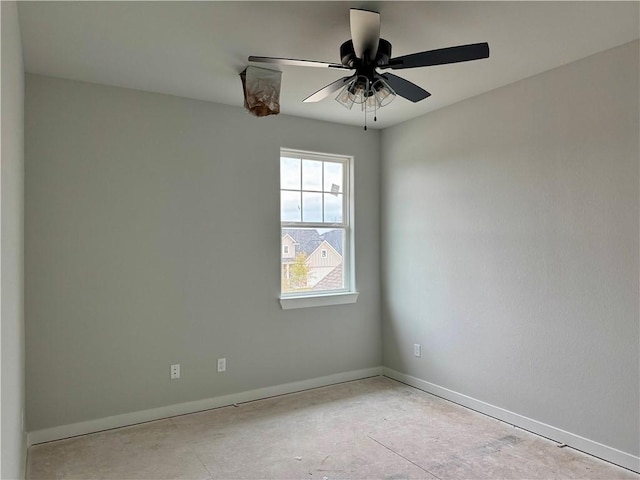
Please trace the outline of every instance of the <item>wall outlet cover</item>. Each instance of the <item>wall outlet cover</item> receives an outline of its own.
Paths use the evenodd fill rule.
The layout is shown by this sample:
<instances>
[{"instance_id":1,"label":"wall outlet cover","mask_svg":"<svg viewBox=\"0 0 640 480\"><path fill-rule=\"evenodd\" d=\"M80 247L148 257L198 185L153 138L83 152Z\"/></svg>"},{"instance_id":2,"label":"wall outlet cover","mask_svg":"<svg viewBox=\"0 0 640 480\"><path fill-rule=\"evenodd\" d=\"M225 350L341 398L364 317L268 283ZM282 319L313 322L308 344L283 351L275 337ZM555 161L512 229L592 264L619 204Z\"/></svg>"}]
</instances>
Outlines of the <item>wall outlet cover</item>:
<instances>
[{"instance_id":1,"label":"wall outlet cover","mask_svg":"<svg viewBox=\"0 0 640 480\"><path fill-rule=\"evenodd\" d=\"M217 362L217 371L220 372L225 372L226 370L226 358L219 358Z\"/></svg>"}]
</instances>

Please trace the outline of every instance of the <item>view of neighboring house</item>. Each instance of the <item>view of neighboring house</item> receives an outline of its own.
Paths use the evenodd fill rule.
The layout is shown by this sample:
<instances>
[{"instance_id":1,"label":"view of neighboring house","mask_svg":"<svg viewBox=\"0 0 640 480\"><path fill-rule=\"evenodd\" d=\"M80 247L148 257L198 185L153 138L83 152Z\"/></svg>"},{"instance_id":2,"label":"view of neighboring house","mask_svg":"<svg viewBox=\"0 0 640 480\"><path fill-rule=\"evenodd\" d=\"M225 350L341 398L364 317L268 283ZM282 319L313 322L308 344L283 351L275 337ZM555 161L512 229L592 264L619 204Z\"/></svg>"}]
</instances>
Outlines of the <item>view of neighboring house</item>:
<instances>
[{"instance_id":1,"label":"view of neighboring house","mask_svg":"<svg viewBox=\"0 0 640 480\"><path fill-rule=\"evenodd\" d=\"M344 287L343 264L343 230L331 230L321 234L315 229L282 229L282 288L283 292L305 291L310 290L319 291L340 289Z\"/></svg>"}]
</instances>

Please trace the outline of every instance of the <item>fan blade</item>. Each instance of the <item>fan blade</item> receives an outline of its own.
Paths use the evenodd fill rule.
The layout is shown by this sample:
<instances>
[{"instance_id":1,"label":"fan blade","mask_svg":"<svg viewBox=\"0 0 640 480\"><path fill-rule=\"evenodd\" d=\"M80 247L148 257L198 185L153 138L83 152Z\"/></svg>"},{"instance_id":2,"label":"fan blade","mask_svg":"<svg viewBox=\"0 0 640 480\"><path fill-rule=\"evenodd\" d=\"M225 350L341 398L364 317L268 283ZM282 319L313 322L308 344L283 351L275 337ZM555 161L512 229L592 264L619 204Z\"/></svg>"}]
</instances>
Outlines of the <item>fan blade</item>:
<instances>
[{"instance_id":1,"label":"fan blade","mask_svg":"<svg viewBox=\"0 0 640 480\"><path fill-rule=\"evenodd\" d=\"M481 43L451 47L417 53L391 59L387 65L379 66L382 68L403 69L462 62L486 58L489 58L489 48L488 43Z\"/></svg>"},{"instance_id":2,"label":"fan blade","mask_svg":"<svg viewBox=\"0 0 640 480\"><path fill-rule=\"evenodd\" d=\"M415 103L429 97L431 94L417 85L409 81L390 73L386 73L379 76L385 79L398 96L399 95Z\"/></svg>"},{"instance_id":3,"label":"fan blade","mask_svg":"<svg viewBox=\"0 0 640 480\"><path fill-rule=\"evenodd\" d=\"M365 54L371 62L374 60L377 54L380 32L380 14L376 12L352 8L350 11L350 27L352 40L355 54L357 58L362 59Z\"/></svg>"},{"instance_id":4,"label":"fan blade","mask_svg":"<svg viewBox=\"0 0 640 480\"><path fill-rule=\"evenodd\" d=\"M303 100L303 102L316 102L320 101L344 87L347 84L356 77L355 75L348 77L344 77L324 87L308 97Z\"/></svg>"},{"instance_id":5,"label":"fan blade","mask_svg":"<svg viewBox=\"0 0 640 480\"><path fill-rule=\"evenodd\" d=\"M300 66L343 69L351 69L343 65L324 62L316 61L294 59L270 57L248 56L248 62L264 63L268 63L281 65Z\"/></svg>"}]
</instances>

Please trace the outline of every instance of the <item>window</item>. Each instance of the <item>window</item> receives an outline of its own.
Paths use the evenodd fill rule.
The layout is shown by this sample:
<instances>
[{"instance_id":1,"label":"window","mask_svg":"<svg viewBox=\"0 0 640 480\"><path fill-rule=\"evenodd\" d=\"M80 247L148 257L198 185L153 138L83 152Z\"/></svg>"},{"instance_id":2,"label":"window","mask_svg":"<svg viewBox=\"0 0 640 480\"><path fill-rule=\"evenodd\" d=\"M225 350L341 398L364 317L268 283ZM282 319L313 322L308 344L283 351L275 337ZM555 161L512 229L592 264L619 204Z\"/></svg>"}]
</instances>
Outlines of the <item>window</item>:
<instances>
[{"instance_id":1,"label":"window","mask_svg":"<svg viewBox=\"0 0 640 480\"><path fill-rule=\"evenodd\" d=\"M349 187L350 157L282 149L280 159L281 229L282 250L281 265L281 299L353 293L353 283L351 263L350 196ZM334 303L352 303L343 299Z\"/></svg>"}]
</instances>

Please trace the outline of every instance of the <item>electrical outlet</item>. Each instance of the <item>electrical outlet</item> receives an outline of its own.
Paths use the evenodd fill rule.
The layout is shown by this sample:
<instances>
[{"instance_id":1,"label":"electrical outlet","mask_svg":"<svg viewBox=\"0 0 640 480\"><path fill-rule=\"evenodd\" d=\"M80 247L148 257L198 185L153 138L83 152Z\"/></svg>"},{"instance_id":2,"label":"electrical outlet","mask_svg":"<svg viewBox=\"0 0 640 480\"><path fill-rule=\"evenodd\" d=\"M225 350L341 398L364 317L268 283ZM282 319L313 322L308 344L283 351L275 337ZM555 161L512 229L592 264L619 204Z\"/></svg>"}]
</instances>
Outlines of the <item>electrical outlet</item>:
<instances>
[{"instance_id":1,"label":"electrical outlet","mask_svg":"<svg viewBox=\"0 0 640 480\"><path fill-rule=\"evenodd\" d=\"M217 371L220 372L225 372L226 370L226 358L219 358L217 361Z\"/></svg>"},{"instance_id":2,"label":"electrical outlet","mask_svg":"<svg viewBox=\"0 0 640 480\"><path fill-rule=\"evenodd\" d=\"M414 344L414 356L417 357L421 357L421 345L419 344Z\"/></svg>"},{"instance_id":3,"label":"electrical outlet","mask_svg":"<svg viewBox=\"0 0 640 480\"><path fill-rule=\"evenodd\" d=\"M171 370L170 368L171 375L171 379L179 379L180 377L180 365L178 364L173 364L175 365L171 365Z\"/></svg>"}]
</instances>

